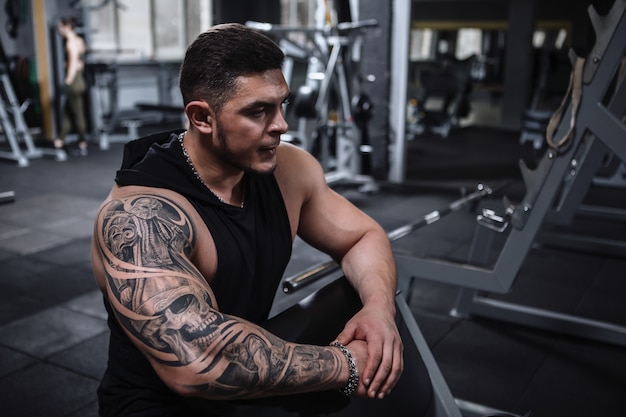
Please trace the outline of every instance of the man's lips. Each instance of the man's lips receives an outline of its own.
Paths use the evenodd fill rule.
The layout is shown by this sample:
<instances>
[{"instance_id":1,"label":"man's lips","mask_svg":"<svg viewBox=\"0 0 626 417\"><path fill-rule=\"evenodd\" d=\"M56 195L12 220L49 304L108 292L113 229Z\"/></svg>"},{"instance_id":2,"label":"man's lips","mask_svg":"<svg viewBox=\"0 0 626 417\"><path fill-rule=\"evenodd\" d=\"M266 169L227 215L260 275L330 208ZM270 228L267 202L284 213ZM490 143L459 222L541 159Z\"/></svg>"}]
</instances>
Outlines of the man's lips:
<instances>
[{"instance_id":1,"label":"man's lips","mask_svg":"<svg viewBox=\"0 0 626 417\"><path fill-rule=\"evenodd\" d=\"M260 153L269 154L275 154L277 147L277 145L270 145L272 146L268 146L260 148L259 151Z\"/></svg>"}]
</instances>

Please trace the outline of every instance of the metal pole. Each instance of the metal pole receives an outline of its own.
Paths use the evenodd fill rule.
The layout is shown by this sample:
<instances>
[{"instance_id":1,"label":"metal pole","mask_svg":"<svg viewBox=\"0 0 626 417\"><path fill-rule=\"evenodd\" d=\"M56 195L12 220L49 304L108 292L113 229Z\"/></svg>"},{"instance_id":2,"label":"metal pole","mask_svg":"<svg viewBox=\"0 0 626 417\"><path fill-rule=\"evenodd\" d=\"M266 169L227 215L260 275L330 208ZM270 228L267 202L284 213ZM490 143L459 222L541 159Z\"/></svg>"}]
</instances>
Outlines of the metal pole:
<instances>
[{"instance_id":1,"label":"metal pole","mask_svg":"<svg viewBox=\"0 0 626 417\"><path fill-rule=\"evenodd\" d=\"M391 72L389 105L390 111L390 134L392 145L389 178L390 182L399 183L403 182L405 178L406 152L406 97L408 85L408 65L411 13L411 0L394 0L393 4L391 48Z\"/></svg>"}]
</instances>

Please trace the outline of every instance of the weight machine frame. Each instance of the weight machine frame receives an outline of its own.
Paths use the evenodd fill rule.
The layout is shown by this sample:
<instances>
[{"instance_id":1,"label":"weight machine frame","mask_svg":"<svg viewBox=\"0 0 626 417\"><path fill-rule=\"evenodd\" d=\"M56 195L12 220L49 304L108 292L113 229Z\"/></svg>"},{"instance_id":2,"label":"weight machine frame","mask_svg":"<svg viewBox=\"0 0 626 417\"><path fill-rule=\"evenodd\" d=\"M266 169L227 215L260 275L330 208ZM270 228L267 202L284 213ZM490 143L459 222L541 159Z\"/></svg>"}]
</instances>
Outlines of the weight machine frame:
<instances>
[{"instance_id":1,"label":"weight machine frame","mask_svg":"<svg viewBox=\"0 0 626 417\"><path fill-rule=\"evenodd\" d=\"M26 123L23 114L30 103L27 99L21 106L16 95L10 78L8 72L8 63L3 48L1 52L2 58L2 62L0 62L0 127L10 147L11 151L0 151L0 158L12 160L16 161L19 167L29 167L29 159L40 158L45 155L53 155L57 161L66 161L67 155L64 150L50 149L40 148L35 146L32 136ZM22 148L21 143L24 144L25 149Z\"/></svg>"},{"instance_id":2,"label":"weight machine frame","mask_svg":"<svg viewBox=\"0 0 626 417\"><path fill-rule=\"evenodd\" d=\"M488 211L477 217L478 223L469 257L466 263L396 254L399 277L403 280L419 278L460 286L461 292L454 314L482 316L590 339L626 346L626 327L607 322L486 298L486 292L505 293L510 290L521 267L544 222L567 225L577 212L594 176L608 152L626 162L626 125L622 119L626 113L626 75L618 72L626 54L626 0L616 0L610 12L605 16L599 16L591 5L588 10L596 35L596 44L582 66L582 92L577 110L570 100L556 131L558 137L573 133L566 146L547 150L535 170L529 170L521 160L520 167L527 191L521 203L516 206L504 197L504 214L498 215ZM506 231L508 235L493 266L483 266L494 236ZM571 52L572 61L579 59Z\"/></svg>"}]
</instances>

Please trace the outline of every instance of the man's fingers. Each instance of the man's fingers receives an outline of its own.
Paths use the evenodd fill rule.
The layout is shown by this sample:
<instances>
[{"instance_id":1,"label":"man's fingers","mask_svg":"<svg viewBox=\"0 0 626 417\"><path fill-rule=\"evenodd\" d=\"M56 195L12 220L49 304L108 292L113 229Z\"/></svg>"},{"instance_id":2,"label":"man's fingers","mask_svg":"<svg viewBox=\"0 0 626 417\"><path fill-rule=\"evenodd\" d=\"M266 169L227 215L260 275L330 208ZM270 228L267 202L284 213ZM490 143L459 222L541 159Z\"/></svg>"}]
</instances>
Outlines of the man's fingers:
<instances>
[{"instance_id":1,"label":"man's fingers","mask_svg":"<svg viewBox=\"0 0 626 417\"><path fill-rule=\"evenodd\" d=\"M386 360L381 361L368 390L369 396L372 398L376 398L387 393L381 389L385 387L385 384L391 372L392 368L392 362L388 359L384 359Z\"/></svg>"},{"instance_id":2,"label":"man's fingers","mask_svg":"<svg viewBox=\"0 0 626 417\"><path fill-rule=\"evenodd\" d=\"M368 345L371 349L368 351L369 355L365 375L365 383L368 388L368 396L375 398L379 393L379 389L384 383L391 369L392 361L392 354L391 349L386 349L383 345L376 343Z\"/></svg>"},{"instance_id":3,"label":"man's fingers","mask_svg":"<svg viewBox=\"0 0 626 417\"><path fill-rule=\"evenodd\" d=\"M394 346L393 363L392 367L387 377L385 384L382 386L381 390L386 396L394 388L400 378L404 368L403 345L400 343Z\"/></svg>"},{"instance_id":4,"label":"man's fingers","mask_svg":"<svg viewBox=\"0 0 626 417\"><path fill-rule=\"evenodd\" d=\"M403 370L403 359L401 346L393 346L385 348L382 357L379 357L378 363L368 388L368 396L372 398L382 398L390 392L395 386Z\"/></svg>"},{"instance_id":5,"label":"man's fingers","mask_svg":"<svg viewBox=\"0 0 626 417\"><path fill-rule=\"evenodd\" d=\"M402 356L397 357L401 362L396 366L392 366L392 367L387 375L385 382L378 391L379 398L388 395L391 391L396 385L402 373L403 369L403 360Z\"/></svg>"}]
</instances>

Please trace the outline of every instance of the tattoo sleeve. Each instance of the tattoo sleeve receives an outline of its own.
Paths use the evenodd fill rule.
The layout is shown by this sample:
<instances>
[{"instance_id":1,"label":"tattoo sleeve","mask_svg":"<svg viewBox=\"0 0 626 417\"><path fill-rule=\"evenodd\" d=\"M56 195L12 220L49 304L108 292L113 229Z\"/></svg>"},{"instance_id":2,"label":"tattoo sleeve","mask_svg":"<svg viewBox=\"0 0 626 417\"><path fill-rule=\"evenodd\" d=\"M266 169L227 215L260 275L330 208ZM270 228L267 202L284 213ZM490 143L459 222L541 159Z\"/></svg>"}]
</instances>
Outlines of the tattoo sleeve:
<instances>
[{"instance_id":1,"label":"tattoo sleeve","mask_svg":"<svg viewBox=\"0 0 626 417\"><path fill-rule=\"evenodd\" d=\"M341 373L342 356L331 348L289 343L242 319L219 313L208 283L189 259L195 241L194 228L188 216L177 203L161 196L147 194L112 201L103 207L97 225L97 243L105 269L108 297L118 320L134 341L148 357L168 386L185 394L217 399L250 398L280 394L323 390L336 386Z\"/></svg>"}]
</instances>

